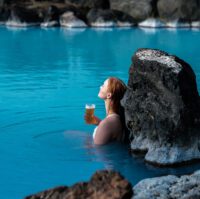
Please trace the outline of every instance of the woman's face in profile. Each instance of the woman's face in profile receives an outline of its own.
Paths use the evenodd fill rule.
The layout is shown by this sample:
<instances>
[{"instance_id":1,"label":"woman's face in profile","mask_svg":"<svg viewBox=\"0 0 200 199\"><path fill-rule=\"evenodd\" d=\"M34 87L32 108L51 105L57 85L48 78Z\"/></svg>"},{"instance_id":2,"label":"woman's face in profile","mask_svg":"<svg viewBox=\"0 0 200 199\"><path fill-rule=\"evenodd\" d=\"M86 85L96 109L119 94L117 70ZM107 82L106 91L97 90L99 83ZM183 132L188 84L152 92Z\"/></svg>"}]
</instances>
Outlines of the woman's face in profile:
<instances>
[{"instance_id":1,"label":"woman's face in profile","mask_svg":"<svg viewBox=\"0 0 200 199\"><path fill-rule=\"evenodd\" d=\"M104 81L104 82L100 87L99 94L98 92L98 97L102 99L106 99L107 98L108 84L108 79Z\"/></svg>"}]
</instances>

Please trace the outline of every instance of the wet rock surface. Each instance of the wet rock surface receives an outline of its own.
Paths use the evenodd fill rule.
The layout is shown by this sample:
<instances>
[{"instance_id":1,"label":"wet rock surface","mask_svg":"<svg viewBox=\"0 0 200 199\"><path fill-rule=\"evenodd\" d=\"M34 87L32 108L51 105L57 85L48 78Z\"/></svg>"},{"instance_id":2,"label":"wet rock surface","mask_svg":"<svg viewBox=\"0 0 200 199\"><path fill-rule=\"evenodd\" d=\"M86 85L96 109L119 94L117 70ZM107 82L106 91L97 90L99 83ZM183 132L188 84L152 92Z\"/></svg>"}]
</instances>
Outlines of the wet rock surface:
<instances>
[{"instance_id":1,"label":"wet rock surface","mask_svg":"<svg viewBox=\"0 0 200 199\"><path fill-rule=\"evenodd\" d=\"M24 199L53 199L57 198L64 199L84 199L88 198L93 199L103 199L107 198L112 199L127 199L132 197L133 193L131 184L121 176L118 172L105 170L103 171L99 171L94 174L91 178L89 182L84 182L78 183L70 187L64 186L62 186L44 191L34 195L28 196Z\"/></svg>"},{"instance_id":2,"label":"wet rock surface","mask_svg":"<svg viewBox=\"0 0 200 199\"><path fill-rule=\"evenodd\" d=\"M144 21L148 21L148 24L144 27L157 27L154 22L150 23L152 18L156 21L162 23L162 27L174 27L172 28L185 27L189 28L193 27L197 28L200 27L200 0L193 0L189 1L181 0L167 0L169 1L161 0L143 0L139 1L135 0L127 0L123 1L115 0L52 0L54 1L46 0L47 1L41 0L4 0L0 2L0 23L6 23L8 19L11 20L16 20L20 22L32 23L36 21L41 23L63 25L59 23L59 19L62 14L67 11L74 12L75 16L82 20L89 26L97 26L107 22L108 15L110 20L111 25L105 25L108 26L129 26L136 25ZM92 18L87 16L92 14ZM98 18L93 22L90 20L94 21L94 18ZM97 12L94 14L94 10Z\"/></svg>"},{"instance_id":3,"label":"wet rock surface","mask_svg":"<svg viewBox=\"0 0 200 199\"><path fill-rule=\"evenodd\" d=\"M97 26L102 26L109 22L114 26L114 25L116 22L116 21L115 17L111 11L111 10L94 9L92 9L88 12L87 16L88 22L92 27L92 25Z\"/></svg>"},{"instance_id":4,"label":"wet rock surface","mask_svg":"<svg viewBox=\"0 0 200 199\"><path fill-rule=\"evenodd\" d=\"M200 127L199 123L200 119L200 106L195 75L191 67L185 62L179 58L158 50L148 49L139 49L132 58L132 63L129 74L128 89L122 101L125 111L127 125L131 132L131 148L133 152L145 152L145 160L153 164L161 165L172 165L196 159L200 159L200 144L199 133Z\"/></svg>"},{"instance_id":5,"label":"wet rock surface","mask_svg":"<svg viewBox=\"0 0 200 199\"><path fill-rule=\"evenodd\" d=\"M131 16L132 17L136 20L141 21L146 19L153 15L153 11L154 11L152 4L153 1L151 0L139 0L141 1L133 0L127 0L123 1L117 0L110 0L111 8L111 9L116 10L122 11L123 12Z\"/></svg>"},{"instance_id":6,"label":"wet rock surface","mask_svg":"<svg viewBox=\"0 0 200 199\"><path fill-rule=\"evenodd\" d=\"M76 17L73 12L69 11L67 12L65 12L60 18L60 23L62 26L71 27L85 27L87 26L86 23L82 20Z\"/></svg>"},{"instance_id":7,"label":"wet rock surface","mask_svg":"<svg viewBox=\"0 0 200 199\"><path fill-rule=\"evenodd\" d=\"M167 20L175 20L175 19L179 20L188 21L195 20L199 20L200 18L200 1L198 0L192 0L188 1L182 0L167 0L169 1L163 0L159 0L157 4L158 9L159 17L164 19Z\"/></svg>"},{"instance_id":8,"label":"wet rock surface","mask_svg":"<svg viewBox=\"0 0 200 199\"><path fill-rule=\"evenodd\" d=\"M184 175L180 177L179 177L172 175L160 177L146 179L141 181L136 185L133 187L134 195L131 199L141 199L145 198L158 199L179 199L177 198L186 199L199 199L200 197L200 169L193 174L191 175Z\"/></svg>"},{"instance_id":9,"label":"wet rock surface","mask_svg":"<svg viewBox=\"0 0 200 199\"><path fill-rule=\"evenodd\" d=\"M88 12L87 16L87 20L89 25L92 26L134 26L135 24L135 23L134 19L130 16L120 11L114 10L92 9Z\"/></svg>"}]
</instances>

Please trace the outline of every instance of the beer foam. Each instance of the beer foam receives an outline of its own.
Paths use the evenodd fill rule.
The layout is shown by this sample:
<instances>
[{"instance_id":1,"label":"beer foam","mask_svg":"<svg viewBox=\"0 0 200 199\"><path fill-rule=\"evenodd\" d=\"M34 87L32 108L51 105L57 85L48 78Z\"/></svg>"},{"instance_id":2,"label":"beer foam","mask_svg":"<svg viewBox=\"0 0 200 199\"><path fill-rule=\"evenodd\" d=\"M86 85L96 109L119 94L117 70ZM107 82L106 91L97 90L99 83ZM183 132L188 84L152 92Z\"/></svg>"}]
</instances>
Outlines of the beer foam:
<instances>
[{"instance_id":1,"label":"beer foam","mask_svg":"<svg viewBox=\"0 0 200 199\"><path fill-rule=\"evenodd\" d=\"M86 104L85 107L87 109L94 109L95 108L95 104Z\"/></svg>"}]
</instances>

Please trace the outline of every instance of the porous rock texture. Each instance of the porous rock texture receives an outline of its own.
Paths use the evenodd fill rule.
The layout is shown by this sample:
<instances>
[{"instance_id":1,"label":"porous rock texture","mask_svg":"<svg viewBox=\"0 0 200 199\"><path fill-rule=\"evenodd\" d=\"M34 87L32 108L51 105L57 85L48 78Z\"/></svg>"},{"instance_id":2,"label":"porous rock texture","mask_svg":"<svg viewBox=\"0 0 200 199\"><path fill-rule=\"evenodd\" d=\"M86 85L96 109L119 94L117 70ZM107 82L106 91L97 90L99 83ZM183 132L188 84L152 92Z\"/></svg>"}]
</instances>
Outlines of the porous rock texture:
<instances>
[{"instance_id":1,"label":"porous rock texture","mask_svg":"<svg viewBox=\"0 0 200 199\"><path fill-rule=\"evenodd\" d=\"M154 0L139 0L141 1L133 0L122 0L124 1L116 0L110 0L110 3L111 9L116 10L122 11L123 12L133 17L135 20L140 21L144 20L147 18L154 16L156 12L155 8L157 7L153 5L157 2Z\"/></svg>"},{"instance_id":2,"label":"porous rock texture","mask_svg":"<svg viewBox=\"0 0 200 199\"><path fill-rule=\"evenodd\" d=\"M200 127L199 123L200 119L200 104L195 75L190 65L179 58L168 54L162 51L153 49L139 49L132 58L132 64L130 68L129 74L128 89L122 101L121 102L125 109L126 123L131 133L131 148L133 152L145 152L145 161L162 166L178 164L188 161L200 159Z\"/></svg>"},{"instance_id":3,"label":"porous rock texture","mask_svg":"<svg viewBox=\"0 0 200 199\"><path fill-rule=\"evenodd\" d=\"M200 0L189 0L191 1L183 0L139 0L141 1L133 0L60 0L0 0L0 24L7 24L7 20L22 23L48 23L57 22L57 25L63 26L59 22L59 17L65 12L69 11L73 12L76 17L84 21L89 26L100 24L100 27L104 23L108 23L107 16L111 17L112 21L117 26L134 26L138 24L142 21L148 21L148 24L142 26L151 27L156 27L149 19L153 19L158 22L162 21L162 27L191 27L200 28ZM95 17L99 18L91 23L91 18L87 22L87 16L90 11L92 12L92 22ZM98 13L94 14L94 9ZM172 26L171 23L176 25Z\"/></svg>"},{"instance_id":4,"label":"porous rock texture","mask_svg":"<svg viewBox=\"0 0 200 199\"><path fill-rule=\"evenodd\" d=\"M191 175L184 175L180 177L175 176L171 175L160 177L145 179L141 181L136 185L133 187L134 195L131 199L199 199L200 197L200 170L199 170L197 171Z\"/></svg>"},{"instance_id":5,"label":"porous rock texture","mask_svg":"<svg viewBox=\"0 0 200 199\"><path fill-rule=\"evenodd\" d=\"M111 10L94 9L93 9L92 9L88 12L87 17L89 25L90 24L97 22L97 23L100 22L104 23L108 22L112 22L115 23L115 18L112 12L111 11Z\"/></svg>"},{"instance_id":6,"label":"porous rock texture","mask_svg":"<svg viewBox=\"0 0 200 199\"><path fill-rule=\"evenodd\" d=\"M105 170L101 171L97 171L91 178L89 182L84 182L78 183L70 187L64 186L62 186L44 191L34 195L28 196L24 199L79 199L107 199L105 198L114 199L128 199L132 197L133 193L131 184L121 176L118 172L109 170Z\"/></svg>"},{"instance_id":7,"label":"porous rock texture","mask_svg":"<svg viewBox=\"0 0 200 199\"><path fill-rule=\"evenodd\" d=\"M195 21L200 19L200 0L189 0L191 1L183 0L158 0L157 6L160 19L161 18L168 21L172 20L176 20L189 21L193 20Z\"/></svg>"}]
</instances>

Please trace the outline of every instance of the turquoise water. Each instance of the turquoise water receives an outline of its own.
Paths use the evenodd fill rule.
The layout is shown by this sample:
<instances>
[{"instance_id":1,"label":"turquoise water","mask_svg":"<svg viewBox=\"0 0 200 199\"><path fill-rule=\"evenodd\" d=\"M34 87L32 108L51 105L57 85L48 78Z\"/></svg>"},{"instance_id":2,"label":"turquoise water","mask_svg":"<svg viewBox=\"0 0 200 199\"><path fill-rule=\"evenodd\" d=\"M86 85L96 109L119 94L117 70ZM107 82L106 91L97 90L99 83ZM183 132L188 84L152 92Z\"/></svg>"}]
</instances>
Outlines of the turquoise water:
<instances>
[{"instance_id":1,"label":"turquoise water","mask_svg":"<svg viewBox=\"0 0 200 199\"><path fill-rule=\"evenodd\" d=\"M101 84L108 76L117 76L127 83L129 67L131 63L131 57L136 50L143 47L156 48L175 54L189 63L195 71L199 89L200 83L200 31L182 29L177 31L160 29L155 31L146 29L43 29L36 28L24 29L8 29L0 26L0 157L0 194L2 198L10 199L21 198L27 195L52 187L60 185L71 185L79 181L87 181L96 170L103 169L114 169L118 171L134 184L144 178L169 174L181 174L191 172L200 168L199 164L177 168L159 169L144 163L143 158L132 156L129 152L127 147L116 143L100 147L95 147L92 142L92 132L94 127L86 125L83 119L85 103L96 103L96 113L101 119L105 115L103 102L97 96Z\"/></svg>"}]
</instances>

